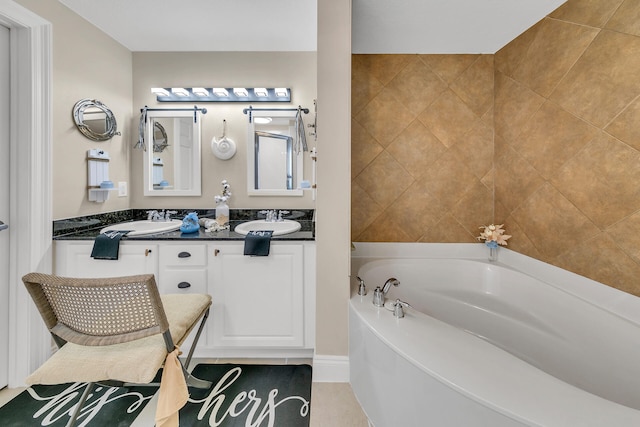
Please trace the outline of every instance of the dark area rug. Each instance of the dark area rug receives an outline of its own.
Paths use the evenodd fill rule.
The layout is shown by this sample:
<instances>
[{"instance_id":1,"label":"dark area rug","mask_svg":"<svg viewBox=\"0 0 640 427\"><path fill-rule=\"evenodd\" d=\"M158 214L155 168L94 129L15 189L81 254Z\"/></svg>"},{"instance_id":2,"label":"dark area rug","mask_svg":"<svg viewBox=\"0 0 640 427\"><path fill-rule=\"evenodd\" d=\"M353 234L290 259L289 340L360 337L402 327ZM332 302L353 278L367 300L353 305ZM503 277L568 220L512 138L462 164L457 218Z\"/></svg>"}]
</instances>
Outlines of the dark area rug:
<instances>
[{"instance_id":1,"label":"dark area rug","mask_svg":"<svg viewBox=\"0 0 640 427\"><path fill-rule=\"evenodd\" d=\"M210 426L231 427L309 427L312 372L310 365L246 365L224 364L200 364L195 367L192 373L198 378L205 379L213 382L212 388L208 390L190 388L190 400L180 412L180 427Z\"/></svg>"},{"instance_id":2,"label":"dark area rug","mask_svg":"<svg viewBox=\"0 0 640 427\"><path fill-rule=\"evenodd\" d=\"M225 364L199 364L193 370L193 376L213 382L209 390L190 388L190 401L180 410L180 427L309 427L312 372L310 365L247 365ZM44 386L33 386L24 391L0 408L0 427L29 427L34 426L61 427L65 426L86 385L82 382L58 385ZM159 388L151 386L138 386L126 388L106 387L97 385L88 399L77 421L77 427L129 427Z\"/></svg>"},{"instance_id":3,"label":"dark area rug","mask_svg":"<svg viewBox=\"0 0 640 427\"><path fill-rule=\"evenodd\" d=\"M0 408L0 425L4 427L29 427L34 426L65 427L74 408L86 386L86 383L70 383L59 385L35 385L27 389ZM89 397L77 420L76 427L93 426L128 427L138 415L157 391L158 387L146 386L139 386L126 388L106 387L97 385Z\"/></svg>"}]
</instances>

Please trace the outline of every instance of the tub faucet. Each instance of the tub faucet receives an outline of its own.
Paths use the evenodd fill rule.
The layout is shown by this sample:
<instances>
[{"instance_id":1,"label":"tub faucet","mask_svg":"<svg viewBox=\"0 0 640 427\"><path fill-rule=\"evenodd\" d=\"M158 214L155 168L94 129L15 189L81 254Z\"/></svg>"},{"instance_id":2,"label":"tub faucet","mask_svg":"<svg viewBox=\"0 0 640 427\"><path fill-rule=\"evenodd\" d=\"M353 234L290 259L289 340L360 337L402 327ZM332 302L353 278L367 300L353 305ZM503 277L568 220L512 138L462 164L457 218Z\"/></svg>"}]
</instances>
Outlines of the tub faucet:
<instances>
[{"instance_id":1,"label":"tub faucet","mask_svg":"<svg viewBox=\"0 0 640 427\"><path fill-rule=\"evenodd\" d=\"M378 285L374 291L373 298L373 304L379 307L383 307L385 302L385 297L391 286L397 286L401 283L395 278L389 278L385 283L381 289Z\"/></svg>"},{"instance_id":2,"label":"tub faucet","mask_svg":"<svg viewBox=\"0 0 640 427\"><path fill-rule=\"evenodd\" d=\"M389 278L385 283L382 289L383 294L386 296L391 286L392 285L397 287L400 283L396 278Z\"/></svg>"}]
</instances>

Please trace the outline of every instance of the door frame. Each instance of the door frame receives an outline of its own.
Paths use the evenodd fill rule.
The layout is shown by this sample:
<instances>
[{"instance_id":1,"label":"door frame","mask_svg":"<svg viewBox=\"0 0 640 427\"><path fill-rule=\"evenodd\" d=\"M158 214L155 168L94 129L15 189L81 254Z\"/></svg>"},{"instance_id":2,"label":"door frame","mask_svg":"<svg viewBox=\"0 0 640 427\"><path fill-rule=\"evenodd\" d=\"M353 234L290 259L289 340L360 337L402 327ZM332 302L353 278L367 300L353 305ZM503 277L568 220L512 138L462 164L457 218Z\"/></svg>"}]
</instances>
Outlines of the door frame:
<instances>
[{"instance_id":1,"label":"door frame","mask_svg":"<svg viewBox=\"0 0 640 427\"><path fill-rule=\"evenodd\" d=\"M52 40L52 28L49 22L11 0L0 0L0 19L10 30L11 79L10 130L10 209L9 218L10 258L9 285L9 387L23 386L25 378L48 357L50 350L50 339L36 308L21 281L21 277L31 271L52 272L52 158L51 154L52 138L52 98L51 94Z\"/></svg>"}]
</instances>

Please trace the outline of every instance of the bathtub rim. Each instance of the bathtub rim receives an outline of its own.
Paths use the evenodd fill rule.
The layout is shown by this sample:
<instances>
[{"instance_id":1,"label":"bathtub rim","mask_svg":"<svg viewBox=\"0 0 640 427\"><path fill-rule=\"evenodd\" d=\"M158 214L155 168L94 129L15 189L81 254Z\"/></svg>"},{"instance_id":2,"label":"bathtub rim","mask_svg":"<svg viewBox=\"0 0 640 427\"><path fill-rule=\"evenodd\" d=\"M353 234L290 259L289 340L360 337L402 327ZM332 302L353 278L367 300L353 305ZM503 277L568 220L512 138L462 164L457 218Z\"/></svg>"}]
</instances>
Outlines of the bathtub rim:
<instances>
[{"instance_id":1,"label":"bathtub rim","mask_svg":"<svg viewBox=\"0 0 640 427\"><path fill-rule=\"evenodd\" d=\"M493 264L508 268L532 277L602 309L614 315L627 320L640 327L640 298L628 293L577 274L513 251L505 247L499 247L499 260ZM380 259L419 259L423 258L440 259L466 259L488 263L488 250L484 244L478 243L394 243L354 242L351 259L352 267L354 259L372 261ZM352 294L357 291L357 268L351 276Z\"/></svg>"}]
</instances>

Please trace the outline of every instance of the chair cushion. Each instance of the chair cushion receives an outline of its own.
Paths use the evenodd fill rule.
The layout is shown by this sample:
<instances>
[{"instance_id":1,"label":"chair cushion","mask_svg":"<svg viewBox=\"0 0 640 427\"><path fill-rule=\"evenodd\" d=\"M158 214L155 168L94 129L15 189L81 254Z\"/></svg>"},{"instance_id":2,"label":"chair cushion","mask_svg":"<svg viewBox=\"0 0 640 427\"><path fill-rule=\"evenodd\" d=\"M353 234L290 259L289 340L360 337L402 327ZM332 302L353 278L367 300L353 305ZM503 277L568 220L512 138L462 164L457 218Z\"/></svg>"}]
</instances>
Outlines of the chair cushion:
<instances>
[{"instance_id":1,"label":"chair cushion","mask_svg":"<svg viewBox=\"0 0 640 427\"><path fill-rule=\"evenodd\" d=\"M150 383L164 363L167 353L163 336L159 334L129 342L103 346L84 346L68 343L53 354L45 363L26 379L26 384L58 384L72 382L91 382L111 380L136 383ZM211 296L204 294L169 294L161 296L165 313L169 322L171 335L174 343L182 343L199 318L211 303Z\"/></svg>"}]
</instances>

